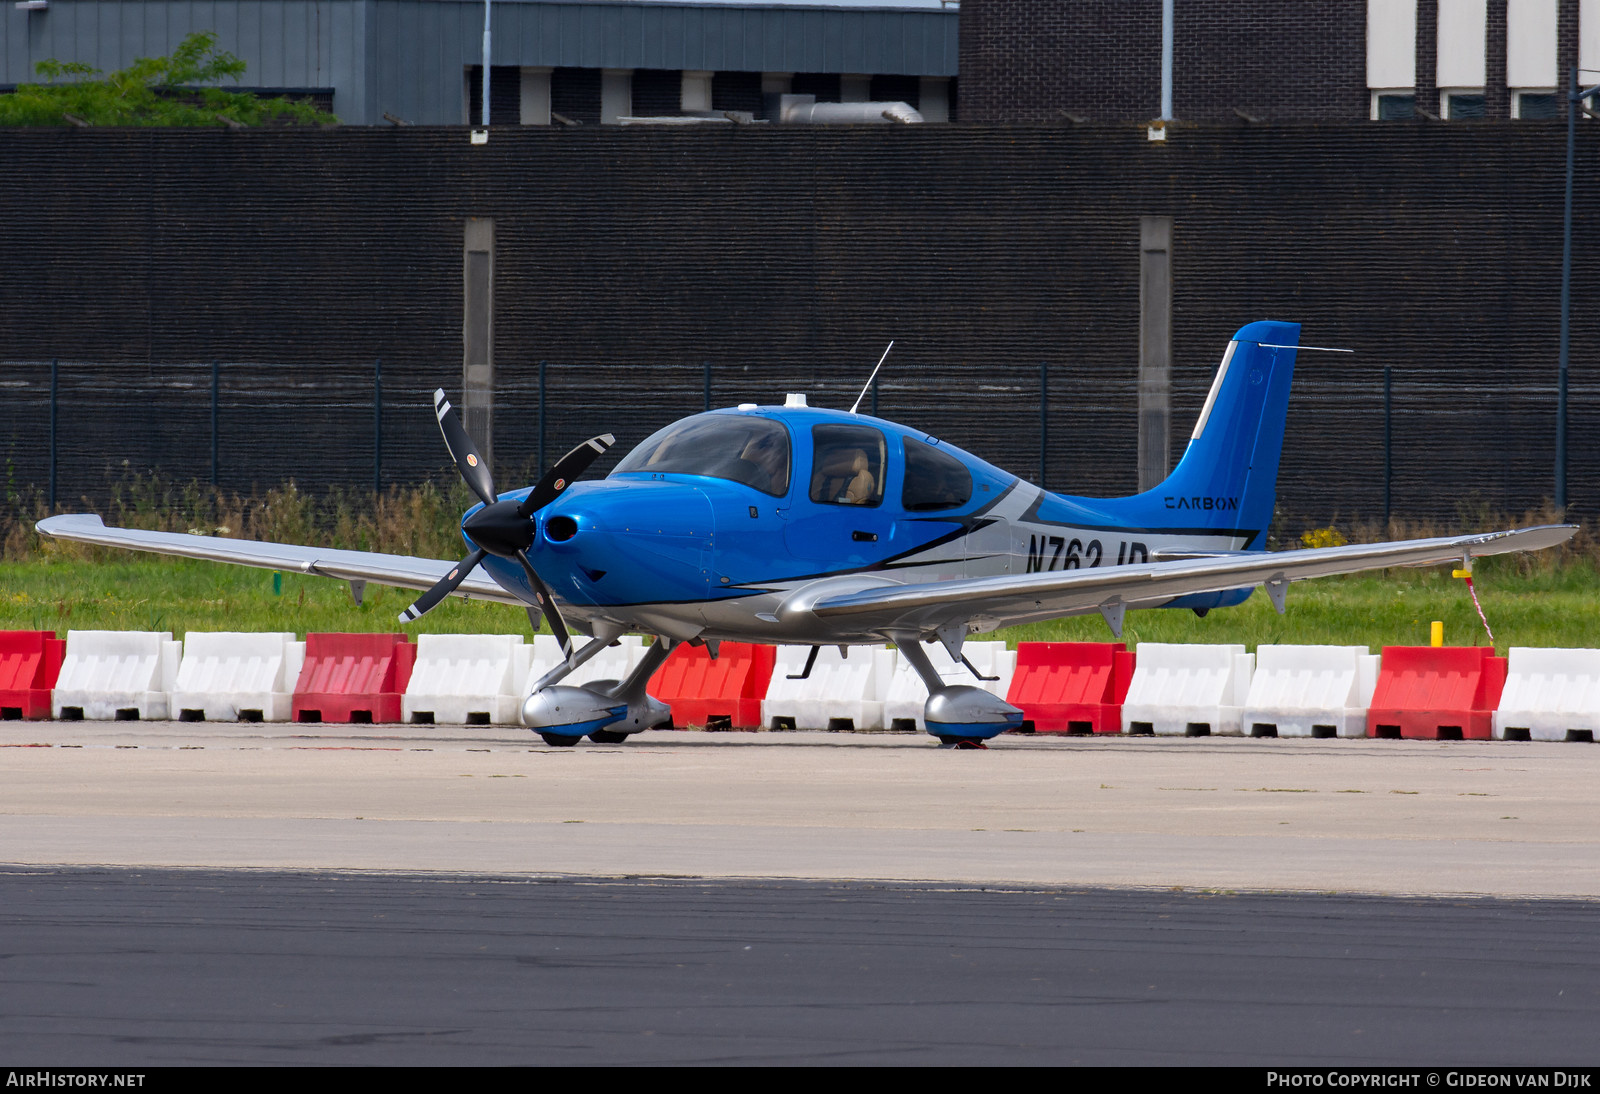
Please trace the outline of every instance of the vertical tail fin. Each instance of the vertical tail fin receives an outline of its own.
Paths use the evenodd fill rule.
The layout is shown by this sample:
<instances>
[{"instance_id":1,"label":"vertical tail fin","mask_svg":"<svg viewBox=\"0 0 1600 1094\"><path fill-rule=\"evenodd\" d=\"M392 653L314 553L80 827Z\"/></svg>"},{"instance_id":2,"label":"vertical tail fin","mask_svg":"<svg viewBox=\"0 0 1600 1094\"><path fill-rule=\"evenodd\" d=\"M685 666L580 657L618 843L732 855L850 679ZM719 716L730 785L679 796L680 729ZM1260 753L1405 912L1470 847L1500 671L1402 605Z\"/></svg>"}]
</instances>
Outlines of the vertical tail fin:
<instances>
[{"instance_id":1,"label":"vertical tail fin","mask_svg":"<svg viewBox=\"0 0 1600 1094\"><path fill-rule=\"evenodd\" d=\"M1299 324L1267 321L1242 326L1228 346L1184 454L1168 478L1152 490L1121 500L1125 516L1154 525L1236 529L1248 538L1247 549L1263 549L1274 511L1276 482L1284 438L1288 400L1300 330Z\"/></svg>"}]
</instances>

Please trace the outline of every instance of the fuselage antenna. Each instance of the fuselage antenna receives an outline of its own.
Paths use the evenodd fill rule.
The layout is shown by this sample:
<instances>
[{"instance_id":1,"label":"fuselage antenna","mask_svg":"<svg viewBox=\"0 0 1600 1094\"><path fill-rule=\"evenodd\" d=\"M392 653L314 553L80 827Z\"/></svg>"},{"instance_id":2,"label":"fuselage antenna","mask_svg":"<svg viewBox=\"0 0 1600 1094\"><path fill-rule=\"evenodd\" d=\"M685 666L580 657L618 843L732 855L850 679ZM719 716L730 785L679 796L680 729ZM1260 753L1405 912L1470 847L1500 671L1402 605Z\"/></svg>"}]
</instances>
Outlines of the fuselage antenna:
<instances>
[{"instance_id":1,"label":"fuselage antenna","mask_svg":"<svg viewBox=\"0 0 1600 1094\"><path fill-rule=\"evenodd\" d=\"M894 344L894 340L891 340L879 360L850 411L851 414L855 414L860 403L871 386Z\"/></svg>"}]
</instances>

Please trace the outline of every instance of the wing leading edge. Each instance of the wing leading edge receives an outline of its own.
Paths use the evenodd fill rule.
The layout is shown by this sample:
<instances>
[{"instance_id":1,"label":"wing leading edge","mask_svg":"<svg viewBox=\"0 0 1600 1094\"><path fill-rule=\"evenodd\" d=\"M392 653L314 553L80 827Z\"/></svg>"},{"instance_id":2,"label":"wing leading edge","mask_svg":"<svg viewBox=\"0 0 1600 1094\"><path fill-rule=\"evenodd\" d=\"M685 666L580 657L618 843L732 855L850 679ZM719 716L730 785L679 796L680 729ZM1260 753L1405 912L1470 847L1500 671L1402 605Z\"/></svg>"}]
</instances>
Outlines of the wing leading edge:
<instances>
[{"instance_id":1,"label":"wing leading edge","mask_svg":"<svg viewBox=\"0 0 1600 1094\"><path fill-rule=\"evenodd\" d=\"M1143 565L1040 572L912 585L884 586L822 598L811 609L818 619L848 622L852 630L926 634L954 624L972 623L979 631L1101 610L1153 605L1181 595L1265 585L1278 597L1289 581L1393 567L1428 565L1559 545L1576 533L1576 525L1551 525L1494 533L1290 551L1180 560Z\"/></svg>"},{"instance_id":2,"label":"wing leading edge","mask_svg":"<svg viewBox=\"0 0 1600 1094\"><path fill-rule=\"evenodd\" d=\"M73 514L49 517L36 524L39 532L57 539L277 570L284 570L353 581L365 581L407 589L428 590L458 562L360 551L318 548L296 545L107 527L98 515ZM454 595L523 606L523 602L482 574L473 574L459 585Z\"/></svg>"}]
</instances>

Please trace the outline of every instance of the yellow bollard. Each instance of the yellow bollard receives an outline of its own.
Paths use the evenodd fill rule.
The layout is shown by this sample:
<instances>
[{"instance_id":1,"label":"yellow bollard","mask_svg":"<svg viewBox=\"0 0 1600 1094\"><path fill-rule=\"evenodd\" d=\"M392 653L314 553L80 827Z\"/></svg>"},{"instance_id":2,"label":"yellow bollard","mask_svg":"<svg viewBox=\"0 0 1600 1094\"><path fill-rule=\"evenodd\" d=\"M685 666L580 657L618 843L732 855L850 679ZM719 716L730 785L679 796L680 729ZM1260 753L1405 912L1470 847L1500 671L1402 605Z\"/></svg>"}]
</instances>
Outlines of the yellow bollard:
<instances>
[{"instance_id":1,"label":"yellow bollard","mask_svg":"<svg viewBox=\"0 0 1600 1094\"><path fill-rule=\"evenodd\" d=\"M1430 643L1432 647L1439 648L1444 645L1443 630L1443 625L1442 621L1432 621L1430 625Z\"/></svg>"}]
</instances>

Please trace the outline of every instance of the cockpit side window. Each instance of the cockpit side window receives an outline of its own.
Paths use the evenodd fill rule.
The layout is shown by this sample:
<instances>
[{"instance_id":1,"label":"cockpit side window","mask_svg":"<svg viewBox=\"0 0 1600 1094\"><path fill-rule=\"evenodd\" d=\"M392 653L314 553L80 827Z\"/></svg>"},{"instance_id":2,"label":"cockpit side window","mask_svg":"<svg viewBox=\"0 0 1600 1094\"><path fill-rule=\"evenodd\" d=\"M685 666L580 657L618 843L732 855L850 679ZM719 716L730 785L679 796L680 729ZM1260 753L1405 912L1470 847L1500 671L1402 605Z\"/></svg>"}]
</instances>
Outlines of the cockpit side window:
<instances>
[{"instance_id":1,"label":"cockpit side window","mask_svg":"<svg viewBox=\"0 0 1600 1094\"><path fill-rule=\"evenodd\" d=\"M619 464L613 473L656 472L706 476L738 482L778 498L787 494L790 480L791 448L788 431L781 423L754 415L713 413L698 415L669 426L646 439Z\"/></svg>"},{"instance_id":2,"label":"cockpit side window","mask_svg":"<svg viewBox=\"0 0 1600 1094\"><path fill-rule=\"evenodd\" d=\"M813 467L809 495L812 501L825 504L878 506L883 497L886 442L883 434L873 427L848 424L827 424L812 427Z\"/></svg>"},{"instance_id":3,"label":"cockpit side window","mask_svg":"<svg viewBox=\"0 0 1600 1094\"><path fill-rule=\"evenodd\" d=\"M906 470L902 493L902 507L908 511L932 511L962 506L970 500L973 488L972 476L966 466L953 456L927 443L909 437L904 440Z\"/></svg>"}]
</instances>

